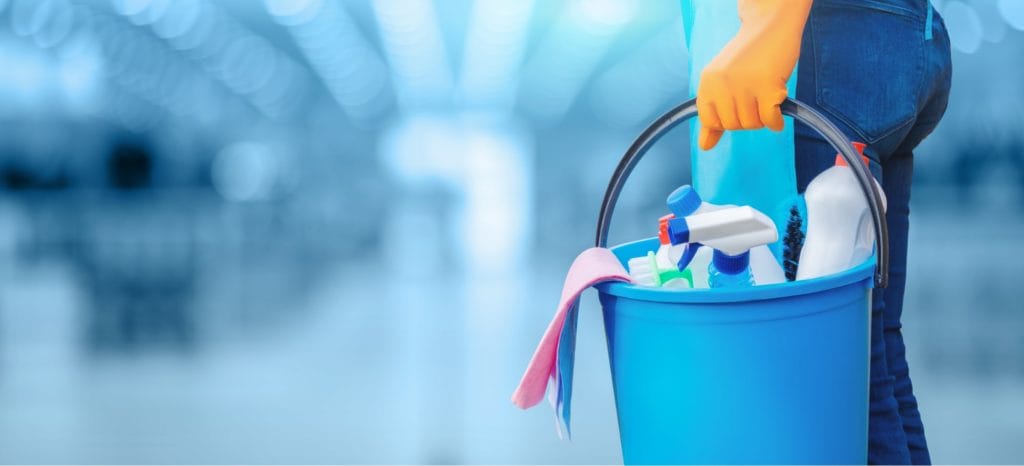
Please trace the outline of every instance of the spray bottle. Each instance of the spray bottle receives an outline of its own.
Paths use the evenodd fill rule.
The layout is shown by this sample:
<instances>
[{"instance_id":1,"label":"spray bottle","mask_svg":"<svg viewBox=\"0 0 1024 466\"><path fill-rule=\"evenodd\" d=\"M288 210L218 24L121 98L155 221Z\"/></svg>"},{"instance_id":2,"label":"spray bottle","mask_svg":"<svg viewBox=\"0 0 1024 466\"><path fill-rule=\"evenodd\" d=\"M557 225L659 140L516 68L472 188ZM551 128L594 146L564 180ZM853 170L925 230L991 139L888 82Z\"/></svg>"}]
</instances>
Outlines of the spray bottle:
<instances>
[{"instance_id":1,"label":"spray bottle","mask_svg":"<svg viewBox=\"0 0 1024 466\"><path fill-rule=\"evenodd\" d=\"M680 244L671 245L668 235L668 222L675 217L681 218L703 210L713 210L719 207L704 203L690 185L683 185L672 192L666 199L666 203L671 213L659 218L659 230L658 236L660 245L657 252L628 260L628 266L631 277L635 283L648 286L663 286L669 288L694 288L698 286L695 275L700 275L687 267L699 245ZM702 275L700 282L706 289L707 277Z\"/></svg>"},{"instance_id":2,"label":"spray bottle","mask_svg":"<svg viewBox=\"0 0 1024 466\"><path fill-rule=\"evenodd\" d=\"M675 257L674 263L682 270L690 269L692 276L693 288L709 288L708 270L713 258L712 250L699 243L690 243L671 246L669 257ZM767 245L759 245L750 250L749 268L754 284L761 285L785 282L785 275L778 261ZM736 207L732 205L724 206L703 202L698 193L689 185L683 185L671 193L667 199L667 203L675 216L680 218L688 215L706 213ZM665 237L666 243L668 239L666 232ZM674 251L682 251L681 255Z\"/></svg>"},{"instance_id":3,"label":"spray bottle","mask_svg":"<svg viewBox=\"0 0 1024 466\"><path fill-rule=\"evenodd\" d=\"M708 268L710 287L738 287L754 285L754 281L750 273L750 249L772 243L778 240L778 233L772 220L761 212L748 206L741 207L729 207L669 220L668 229L670 242L674 245L700 243L714 249L711 262Z\"/></svg>"}]
</instances>

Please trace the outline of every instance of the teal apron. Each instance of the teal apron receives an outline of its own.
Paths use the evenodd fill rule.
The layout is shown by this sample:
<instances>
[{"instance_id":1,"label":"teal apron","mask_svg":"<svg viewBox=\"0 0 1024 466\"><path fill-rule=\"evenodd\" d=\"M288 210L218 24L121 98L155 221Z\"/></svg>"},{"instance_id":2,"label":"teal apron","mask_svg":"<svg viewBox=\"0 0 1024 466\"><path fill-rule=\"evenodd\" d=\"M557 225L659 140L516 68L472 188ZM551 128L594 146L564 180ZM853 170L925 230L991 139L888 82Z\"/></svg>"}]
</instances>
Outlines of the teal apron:
<instances>
[{"instance_id":1,"label":"teal apron","mask_svg":"<svg viewBox=\"0 0 1024 466\"><path fill-rule=\"evenodd\" d=\"M781 246L794 205L802 215L804 208L796 190L793 124L791 117L785 117L785 129L777 133L767 129L726 132L716 147L709 151L700 150L697 145L699 121L695 118L691 124L691 156L694 187L703 199L715 204L750 205L771 217L779 231L779 241L769 247L781 262L783 258ZM690 96L695 97L703 69L736 33L740 26L736 0L681 0L687 50L689 54ZM787 84L789 96L796 96L796 74L795 70Z\"/></svg>"}]
</instances>

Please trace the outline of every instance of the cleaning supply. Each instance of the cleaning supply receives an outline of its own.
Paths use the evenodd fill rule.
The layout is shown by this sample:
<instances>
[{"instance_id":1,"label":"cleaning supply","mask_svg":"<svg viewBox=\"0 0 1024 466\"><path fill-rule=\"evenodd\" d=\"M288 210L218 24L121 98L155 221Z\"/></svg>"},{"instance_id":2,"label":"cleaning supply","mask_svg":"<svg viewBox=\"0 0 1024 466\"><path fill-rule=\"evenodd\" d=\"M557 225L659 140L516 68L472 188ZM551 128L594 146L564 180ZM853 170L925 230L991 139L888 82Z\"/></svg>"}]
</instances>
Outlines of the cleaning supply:
<instances>
[{"instance_id":1,"label":"cleaning supply","mask_svg":"<svg viewBox=\"0 0 1024 466\"><path fill-rule=\"evenodd\" d=\"M673 245L669 242L667 227L670 220L677 217L683 217L699 211L715 210L719 207L704 203L690 185L683 185L668 195L666 203L671 213L660 218L658 231L659 247L657 252L650 252L646 255L630 259L627 264L631 278L639 285L657 287L665 285L670 288L694 288L693 272L686 268L698 246L685 244Z\"/></svg>"},{"instance_id":2,"label":"cleaning supply","mask_svg":"<svg viewBox=\"0 0 1024 466\"><path fill-rule=\"evenodd\" d=\"M846 270L863 262L871 256L875 237L872 225L872 216L857 179L842 157L837 155L835 165L824 171L812 180L805 191L808 219L806 238L801 252L797 275L798 280L820 277ZM857 150L863 154L864 143L853 143ZM881 202L885 207L885 198L883 193ZM862 155L865 165L870 162ZM880 194L882 188L875 182Z\"/></svg>"},{"instance_id":3,"label":"cleaning supply","mask_svg":"<svg viewBox=\"0 0 1024 466\"><path fill-rule=\"evenodd\" d=\"M764 214L748 206L730 207L670 220L668 226L669 238L672 244L691 243L699 243L715 249L708 270L708 283L711 288L725 287L749 286L754 284L753 278L750 272L750 249L776 241L778 236L774 223Z\"/></svg>"},{"instance_id":4,"label":"cleaning supply","mask_svg":"<svg viewBox=\"0 0 1024 466\"><path fill-rule=\"evenodd\" d=\"M719 250L713 252L711 263L706 267L708 271L708 284L710 288L717 288L775 284L786 282L784 271L766 246L761 245L752 248L747 252L735 256L731 256Z\"/></svg>"},{"instance_id":5,"label":"cleaning supply","mask_svg":"<svg viewBox=\"0 0 1024 466\"><path fill-rule=\"evenodd\" d=\"M702 247L696 243L692 243L686 246L695 250L686 270L691 271L692 275L693 288L698 289L705 289L709 288L709 277L708 273L713 254L713 250L708 247Z\"/></svg>"},{"instance_id":6,"label":"cleaning supply","mask_svg":"<svg viewBox=\"0 0 1024 466\"><path fill-rule=\"evenodd\" d=\"M662 281L658 285L650 277L650 268L642 269L636 267L647 267L639 264L650 261L646 256L630 259L629 264L630 277L638 284L652 287L661 286L667 288L685 288L704 289L709 288L709 268L713 254L713 249L701 246L695 242L684 246L695 250L693 256L679 277L671 277L671 271L660 271ZM750 271L755 285L767 285L785 282L786 278L782 269L767 246L761 245L750 250ZM673 278L685 280L687 285L670 281Z\"/></svg>"},{"instance_id":7,"label":"cleaning supply","mask_svg":"<svg viewBox=\"0 0 1024 466\"><path fill-rule=\"evenodd\" d=\"M686 245L671 246L668 238L667 223L674 215L670 214L659 218L659 248L656 252L648 251L647 255L630 259L627 264L630 277L638 285L654 287L681 288L693 288L692 272L679 268L677 264L686 249Z\"/></svg>"},{"instance_id":8,"label":"cleaning supply","mask_svg":"<svg viewBox=\"0 0 1024 466\"><path fill-rule=\"evenodd\" d=\"M707 212L717 210L727 206L720 206L703 201L699 194L691 185L687 184L677 188L670 193L666 199L666 203L674 216L680 218L697 213Z\"/></svg>"},{"instance_id":9,"label":"cleaning supply","mask_svg":"<svg viewBox=\"0 0 1024 466\"><path fill-rule=\"evenodd\" d=\"M734 256L730 255L716 249L713 253L713 258L708 270L710 288L730 288L754 286L754 281L750 269L749 252L744 252Z\"/></svg>"},{"instance_id":10,"label":"cleaning supply","mask_svg":"<svg viewBox=\"0 0 1024 466\"><path fill-rule=\"evenodd\" d=\"M550 383L554 382L553 406L555 410L559 435L568 434L569 416L571 405L572 381L577 313L579 297L587 288L602 283L615 281L630 282L629 276L613 253L609 249L593 247L583 251L573 262L567 274L563 287L559 304L552 319L535 351L519 384L512 396L512 402L524 410L541 402Z\"/></svg>"},{"instance_id":11,"label":"cleaning supply","mask_svg":"<svg viewBox=\"0 0 1024 466\"><path fill-rule=\"evenodd\" d=\"M762 245L750 249L750 269L753 279L754 285L765 285L782 283L787 281L783 268L767 246Z\"/></svg>"},{"instance_id":12,"label":"cleaning supply","mask_svg":"<svg viewBox=\"0 0 1024 466\"><path fill-rule=\"evenodd\" d=\"M668 232L670 241L673 245L698 242L731 255L741 254L756 246L776 241L778 237L774 222L763 213L749 206L729 207L710 212L700 213L681 218L673 218L668 223Z\"/></svg>"},{"instance_id":13,"label":"cleaning supply","mask_svg":"<svg viewBox=\"0 0 1024 466\"><path fill-rule=\"evenodd\" d=\"M767 246L762 245L751 249L750 269L754 284L761 285L780 283L786 280L785 275L778 261ZM731 205L722 206L702 201L698 193L689 185L684 185L671 192L666 201L676 217L686 217L687 212L696 214L720 210L725 208L736 207ZM692 288L707 288L709 283L707 272L712 259L712 254L710 249L702 247L701 243L690 243L685 245L686 250L682 257L677 263L680 269L690 270L692 274ZM671 248L679 248L684 245L676 245Z\"/></svg>"},{"instance_id":14,"label":"cleaning supply","mask_svg":"<svg viewBox=\"0 0 1024 466\"><path fill-rule=\"evenodd\" d=\"M665 201L672 214L662 217L659 232L659 238L664 243L669 242L667 231L667 222L673 218L682 218L692 214L711 211L723 208L703 201L697 192L689 185L682 185L669 194ZM701 245L697 243L688 244L670 245L671 251L668 258L674 266L681 270L687 270L687 266L691 262ZM693 279L690 285L694 285Z\"/></svg>"},{"instance_id":15,"label":"cleaning supply","mask_svg":"<svg viewBox=\"0 0 1024 466\"><path fill-rule=\"evenodd\" d=\"M782 256L785 280L790 281L796 280L797 269L800 255L805 238L805 234L803 230L803 216L799 207L795 205L790 207L789 218L783 238L783 258Z\"/></svg>"},{"instance_id":16,"label":"cleaning supply","mask_svg":"<svg viewBox=\"0 0 1024 466\"><path fill-rule=\"evenodd\" d=\"M777 133L767 129L727 132L711 150L703 150L698 143L703 126L694 118L690 126L693 185L704 201L720 205L749 205L767 214L778 225L780 238L788 238L786 232L793 220L789 212L794 207L803 212L802 202L796 188L795 151L792 119L786 115L783 131ZM741 15L745 1L725 0L681 0L687 50L689 61L689 88L691 97L696 97L709 76L704 70L715 66L713 62L734 38L740 36L742 26L744 38L749 37L756 26L746 22L755 20L745 15L741 26ZM781 263L787 256L795 260L800 256L785 248L781 241L768 245ZM777 82L790 95L796 95L797 73L791 73L787 82L781 73ZM792 5L801 7L810 0L794 0ZM775 0L774 6L789 5L788 0ZM757 58L752 64L770 59L766 56ZM773 70L780 64L770 64ZM710 89L703 89L705 97ZM699 116L704 117L703 108Z\"/></svg>"},{"instance_id":17,"label":"cleaning supply","mask_svg":"<svg viewBox=\"0 0 1024 466\"><path fill-rule=\"evenodd\" d=\"M675 269L686 248L686 245L671 245L668 238L667 231L667 227L668 221L674 218L674 214L669 214L659 218L659 231L658 235L660 246L656 253L657 265L660 270L666 270Z\"/></svg>"},{"instance_id":18,"label":"cleaning supply","mask_svg":"<svg viewBox=\"0 0 1024 466\"><path fill-rule=\"evenodd\" d=\"M647 255L629 259L627 263L628 272L630 277L635 284L644 286L657 287L661 285L661 281L660 272L655 253L649 250Z\"/></svg>"},{"instance_id":19,"label":"cleaning supply","mask_svg":"<svg viewBox=\"0 0 1024 466\"><path fill-rule=\"evenodd\" d=\"M644 286L672 288L677 289L693 287L692 271L686 270L679 270L673 263L666 267L662 267L653 251L649 251L646 256L642 256L630 259L627 264L630 277L635 284Z\"/></svg>"}]
</instances>

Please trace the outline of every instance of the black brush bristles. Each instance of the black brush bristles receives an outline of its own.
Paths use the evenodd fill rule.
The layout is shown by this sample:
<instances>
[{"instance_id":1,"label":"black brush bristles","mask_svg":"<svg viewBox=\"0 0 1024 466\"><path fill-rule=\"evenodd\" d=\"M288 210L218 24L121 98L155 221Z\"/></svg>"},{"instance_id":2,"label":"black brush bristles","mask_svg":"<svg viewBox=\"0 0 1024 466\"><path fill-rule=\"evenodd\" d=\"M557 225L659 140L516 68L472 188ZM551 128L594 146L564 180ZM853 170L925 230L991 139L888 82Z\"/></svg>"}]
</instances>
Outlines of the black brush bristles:
<instances>
[{"instance_id":1,"label":"black brush bristles","mask_svg":"<svg viewBox=\"0 0 1024 466\"><path fill-rule=\"evenodd\" d=\"M796 280L797 270L801 251L805 236L802 230L802 218L798 209L795 205L790 208L790 216L787 223L786 232L783 242L783 263L785 275L788 281L792 281Z\"/></svg>"}]
</instances>

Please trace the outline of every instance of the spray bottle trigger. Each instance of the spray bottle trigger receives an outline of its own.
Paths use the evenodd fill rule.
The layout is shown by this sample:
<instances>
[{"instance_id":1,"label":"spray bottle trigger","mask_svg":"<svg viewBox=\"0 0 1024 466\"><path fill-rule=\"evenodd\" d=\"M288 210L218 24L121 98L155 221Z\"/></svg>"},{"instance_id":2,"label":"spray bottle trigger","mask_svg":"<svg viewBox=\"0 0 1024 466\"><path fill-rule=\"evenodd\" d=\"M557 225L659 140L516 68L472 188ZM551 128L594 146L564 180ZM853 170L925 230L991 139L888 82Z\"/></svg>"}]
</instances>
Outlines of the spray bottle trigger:
<instances>
[{"instance_id":1,"label":"spray bottle trigger","mask_svg":"<svg viewBox=\"0 0 1024 466\"><path fill-rule=\"evenodd\" d=\"M688 266L695 256L698 249L703 246L701 243L695 243L690 243L688 244L684 253L680 258L677 264L677 268L681 271L685 270Z\"/></svg>"}]
</instances>

